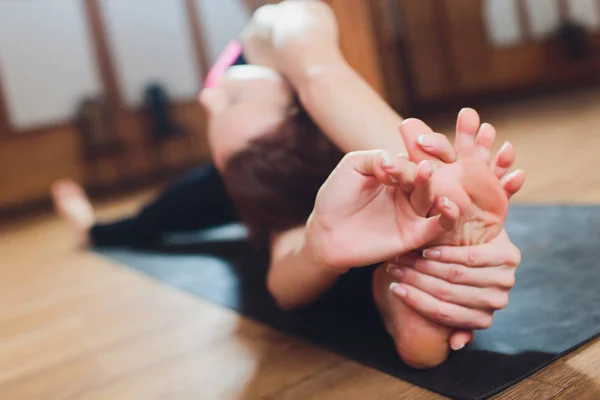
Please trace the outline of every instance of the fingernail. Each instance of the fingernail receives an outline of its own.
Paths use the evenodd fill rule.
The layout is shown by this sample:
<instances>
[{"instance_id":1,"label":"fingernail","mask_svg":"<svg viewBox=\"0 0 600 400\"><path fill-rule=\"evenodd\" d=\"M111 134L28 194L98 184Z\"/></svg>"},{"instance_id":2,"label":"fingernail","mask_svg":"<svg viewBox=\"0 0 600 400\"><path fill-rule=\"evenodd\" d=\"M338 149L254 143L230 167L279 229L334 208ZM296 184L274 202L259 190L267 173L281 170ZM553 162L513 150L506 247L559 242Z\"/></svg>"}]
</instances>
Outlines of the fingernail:
<instances>
[{"instance_id":1,"label":"fingernail","mask_svg":"<svg viewBox=\"0 0 600 400\"><path fill-rule=\"evenodd\" d=\"M427 249L423 251L423 258L431 259L435 259L440 257L441 256L441 252L439 250L435 250Z\"/></svg>"},{"instance_id":2,"label":"fingernail","mask_svg":"<svg viewBox=\"0 0 600 400\"><path fill-rule=\"evenodd\" d=\"M406 289L399 284L395 282L394 282L390 284L390 290L394 293L401 297L405 297L406 295Z\"/></svg>"},{"instance_id":3,"label":"fingernail","mask_svg":"<svg viewBox=\"0 0 600 400\"><path fill-rule=\"evenodd\" d=\"M417 140L420 145L423 146L428 147L426 146L431 146L432 144L427 135L420 135Z\"/></svg>"},{"instance_id":4,"label":"fingernail","mask_svg":"<svg viewBox=\"0 0 600 400\"><path fill-rule=\"evenodd\" d=\"M395 278L400 279L404 276L405 272L403 269L395 265L391 264L386 268L386 270L387 272L395 277Z\"/></svg>"},{"instance_id":5,"label":"fingernail","mask_svg":"<svg viewBox=\"0 0 600 400\"><path fill-rule=\"evenodd\" d=\"M389 154L387 153L383 153L382 158L382 166L387 168L392 167L392 160Z\"/></svg>"},{"instance_id":6,"label":"fingernail","mask_svg":"<svg viewBox=\"0 0 600 400\"><path fill-rule=\"evenodd\" d=\"M424 161L421 163L421 167L424 173L427 174L431 173L433 170L433 163L427 161Z\"/></svg>"},{"instance_id":7,"label":"fingernail","mask_svg":"<svg viewBox=\"0 0 600 400\"><path fill-rule=\"evenodd\" d=\"M390 175L389 178L389 179L392 183L397 184L398 182L394 177Z\"/></svg>"},{"instance_id":8,"label":"fingernail","mask_svg":"<svg viewBox=\"0 0 600 400\"><path fill-rule=\"evenodd\" d=\"M409 155L406 153L402 153L397 155L399 156L397 157L404 159L409 159Z\"/></svg>"},{"instance_id":9,"label":"fingernail","mask_svg":"<svg viewBox=\"0 0 600 400\"><path fill-rule=\"evenodd\" d=\"M504 143L501 147L499 151L500 152L504 151L507 147L509 144L509 142L504 142Z\"/></svg>"},{"instance_id":10,"label":"fingernail","mask_svg":"<svg viewBox=\"0 0 600 400\"><path fill-rule=\"evenodd\" d=\"M442 200L443 207L447 208L445 209L449 209L451 208L451 204L448 198L446 197L445 196Z\"/></svg>"},{"instance_id":11,"label":"fingernail","mask_svg":"<svg viewBox=\"0 0 600 400\"><path fill-rule=\"evenodd\" d=\"M453 351L458 351L464 348L465 347L464 343L463 345L461 345L457 347L451 347Z\"/></svg>"}]
</instances>

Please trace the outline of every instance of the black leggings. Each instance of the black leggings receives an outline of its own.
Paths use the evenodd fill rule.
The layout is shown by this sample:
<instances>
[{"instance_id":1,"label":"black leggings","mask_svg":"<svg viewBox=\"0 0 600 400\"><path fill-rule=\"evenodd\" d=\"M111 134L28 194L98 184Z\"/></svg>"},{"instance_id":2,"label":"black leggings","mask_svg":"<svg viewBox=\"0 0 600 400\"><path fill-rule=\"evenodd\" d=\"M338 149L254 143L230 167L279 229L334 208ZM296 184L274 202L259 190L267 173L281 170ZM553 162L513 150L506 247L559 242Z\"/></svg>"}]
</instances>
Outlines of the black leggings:
<instances>
[{"instance_id":1,"label":"black leggings","mask_svg":"<svg viewBox=\"0 0 600 400\"><path fill-rule=\"evenodd\" d=\"M102 247L114 246L141 247L150 247L160 244L161 240L166 234L191 232L239 221L234 206L229 198L218 170L210 163L195 170L183 179L168 188L156 199L141 210L137 215L106 224L96 224L91 230L90 234L93 246Z\"/></svg>"}]
</instances>

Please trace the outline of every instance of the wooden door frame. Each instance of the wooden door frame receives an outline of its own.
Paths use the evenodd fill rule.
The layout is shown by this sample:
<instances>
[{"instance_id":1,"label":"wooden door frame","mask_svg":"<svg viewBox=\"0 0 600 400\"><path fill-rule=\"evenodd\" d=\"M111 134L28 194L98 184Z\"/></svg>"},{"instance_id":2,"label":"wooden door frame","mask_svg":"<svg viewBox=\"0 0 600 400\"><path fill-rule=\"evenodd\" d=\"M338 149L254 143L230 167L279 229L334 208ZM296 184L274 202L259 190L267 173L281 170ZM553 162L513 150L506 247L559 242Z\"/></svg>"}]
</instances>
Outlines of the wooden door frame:
<instances>
[{"instance_id":1,"label":"wooden door frame","mask_svg":"<svg viewBox=\"0 0 600 400\"><path fill-rule=\"evenodd\" d=\"M85 0L86 19L90 30L90 35L99 72L104 95L109 105L114 112L118 112L124 109L124 104L116 74L115 64L108 40L105 18L100 4L100 0Z\"/></svg>"},{"instance_id":2,"label":"wooden door frame","mask_svg":"<svg viewBox=\"0 0 600 400\"><path fill-rule=\"evenodd\" d=\"M0 138L5 138L11 136L12 132L7 105L5 92L4 90L2 69L0 69Z\"/></svg>"},{"instance_id":3,"label":"wooden door frame","mask_svg":"<svg viewBox=\"0 0 600 400\"><path fill-rule=\"evenodd\" d=\"M200 17L201 11L198 7L196 0L185 0L186 11L188 18L188 22L196 59L198 81L201 88L203 82L211 67L208 52L208 44L206 38L205 31Z\"/></svg>"}]
</instances>

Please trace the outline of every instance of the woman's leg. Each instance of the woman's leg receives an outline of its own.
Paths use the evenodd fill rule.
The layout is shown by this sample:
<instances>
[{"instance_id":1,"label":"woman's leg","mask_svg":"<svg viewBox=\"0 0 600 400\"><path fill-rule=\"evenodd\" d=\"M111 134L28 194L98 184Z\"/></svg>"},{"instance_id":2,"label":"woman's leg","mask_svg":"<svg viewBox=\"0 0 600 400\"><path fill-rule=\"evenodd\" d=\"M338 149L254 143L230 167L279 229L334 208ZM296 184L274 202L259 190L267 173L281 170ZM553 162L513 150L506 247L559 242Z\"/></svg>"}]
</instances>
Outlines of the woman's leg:
<instances>
[{"instance_id":1,"label":"woman's leg","mask_svg":"<svg viewBox=\"0 0 600 400\"><path fill-rule=\"evenodd\" d=\"M235 210L229 198L219 173L211 163L195 170L180 181L169 187L156 199L145 207L136 215L113 222L100 224L91 224L87 221L93 221L93 212L84 192L72 187L74 183L62 182L52 189L58 211L79 230L84 230L89 244L97 246L120 246L147 247L157 244L165 234L200 230L237 221Z\"/></svg>"}]
</instances>

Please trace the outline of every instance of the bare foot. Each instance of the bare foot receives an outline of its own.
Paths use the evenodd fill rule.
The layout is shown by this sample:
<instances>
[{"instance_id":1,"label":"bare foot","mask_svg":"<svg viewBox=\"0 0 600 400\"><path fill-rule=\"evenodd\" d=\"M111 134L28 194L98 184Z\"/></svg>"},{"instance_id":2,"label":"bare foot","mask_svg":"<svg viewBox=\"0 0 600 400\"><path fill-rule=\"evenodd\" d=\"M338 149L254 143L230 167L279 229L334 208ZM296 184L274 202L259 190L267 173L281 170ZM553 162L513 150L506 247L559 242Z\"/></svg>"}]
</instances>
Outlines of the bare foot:
<instances>
[{"instance_id":1,"label":"bare foot","mask_svg":"<svg viewBox=\"0 0 600 400\"><path fill-rule=\"evenodd\" d=\"M494 168L490 168L490 153L496 134L495 129L489 124L480 125L480 118L476 111L471 109L463 109L459 115L457 122L456 145L457 161L450 163L437 162L438 167L431 179L431 192L439 196L447 197L457 204L461 212L461 218L455 229L430 245L445 245L468 246L486 243L496 237L502 230L508 211L508 199L500 180L494 173ZM413 132L429 133L433 131L420 120L409 120L402 127L403 136L408 143ZM410 159L418 162L422 159L431 159L431 156L424 155L417 146L408 146ZM415 193L413 206L418 207L419 195ZM439 213L435 209L430 212L434 215Z\"/></svg>"},{"instance_id":2,"label":"bare foot","mask_svg":"<svg viewBox=\"0 0 600 400\"><path fill-rule=\"evenodd\" d=\"M498 175L494 172L497 166L490 168L489 163L491 148L495 138L495 129L487 124L480 126L479 116L474 110L466 109L460 113L457 123L456 147L458 158L454 163L447 164L440 162L432 178L431 193L413 193L416 208L422 196L435 195L448 197L458 205L462 214L455 229L441 237L435 244L440 244L460 246L485 243L496 237L501 231L508 212L508 199L509 193L505 191ZM389 290L394 281L382 266L375 272L373 284L373 295L382 315L388 331L394 339L399 356L410 366L423 369L437 366L446 360L450 352L449 341L454 329L442 326L432 322L406 306ZM403 125L403 135L408 146L410 159L416 162L432 158L416 146L417 136L434 132L427 125L418 120L412 120Z\"/></svg>"},{"instance_id":3,"label":"bare foot","mask_svg":"<svg viewBox=\"0 0 600 400\"><path fill-rule=\"evenodd\" d=\"M502 231L508 212L508 200L498 179L493 175L488 166L475 156L459 160L454 163L441 166L432 177L432 186L437 195L447 197L456 203L460 209L461 217L454 230L444 235L430 245L470 246L486 243L495 238ZM440 214L436 210L432 210L434 214Z\"/></svg>"},{"instance_id":4,"label":"bare foot","mask_svg":"<svg viewBox=\"0 0 600 400\"><path fill-rule=\"evenodd\" d=\"M84 246L89 244L89 232L95 221L94 211L90 201L81 186L71 180L62 180L54 183L51 188L51 194L56 211L69 225L76 235L77 240L80 245Z\"/></svg>"},{"instance_id":5,"label":"bare foot","mask_svg":"<svg viewBox=\"0 0 600 400\"><path fill-rule=\"evenodd\" d=\"M430 321L403 304L401 300L389 289L394 282L394 278L385 271L386 265L382 265L376 269L373 276L372 293L376 304L382 316L386 329L394 340L398 354L405 363L414 368L421 369L431 368L441 364L447 359L450 351L448 341L453 329L444 327Z\"/></svg>"}]
</instances>

